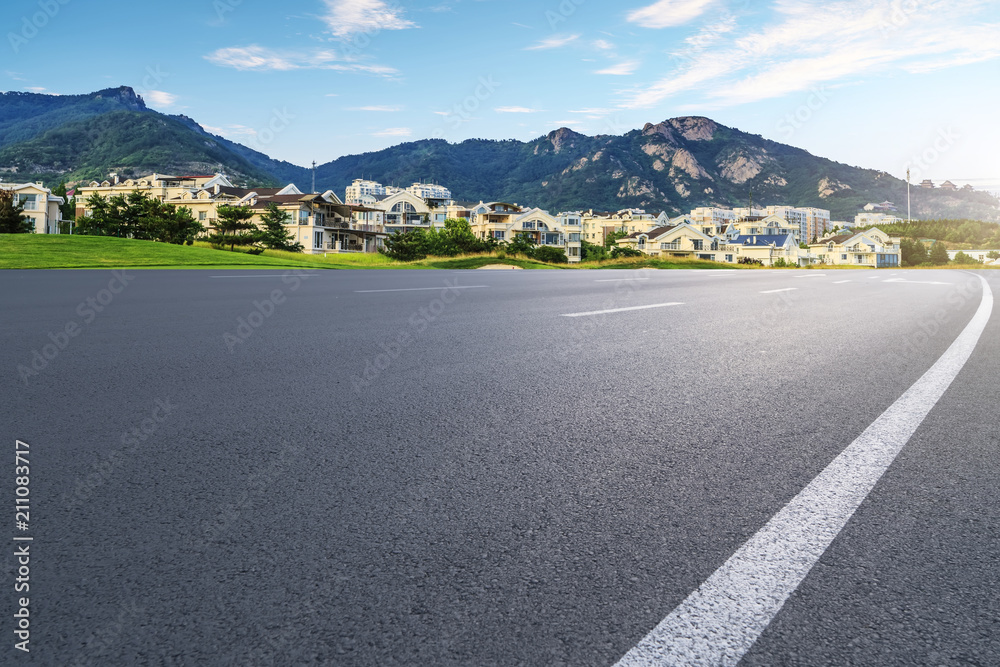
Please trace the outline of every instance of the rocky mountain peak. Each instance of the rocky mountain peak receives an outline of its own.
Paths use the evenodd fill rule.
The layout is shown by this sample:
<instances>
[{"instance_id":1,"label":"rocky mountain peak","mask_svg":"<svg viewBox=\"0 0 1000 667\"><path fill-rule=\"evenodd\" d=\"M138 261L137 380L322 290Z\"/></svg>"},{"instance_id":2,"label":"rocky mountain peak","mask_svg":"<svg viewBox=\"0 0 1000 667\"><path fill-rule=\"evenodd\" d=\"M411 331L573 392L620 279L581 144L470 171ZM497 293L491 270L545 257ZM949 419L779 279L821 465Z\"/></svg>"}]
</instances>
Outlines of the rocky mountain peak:
<instances>
[{"instance_id":1,"label":"rocky mountain peak","mask_svg":"<svg viewBox=\"0 0 1000 667\"><path fill-rule=\"evenodd\" d=\"M122 87L105 89L94 93L90 96L96 99L115 99L123 106L131 110L140 111L146 111L147 108L141 96L137 95L132 87L126 86L120 86Z\"/></svg>"},{"instance_id":2,"label":"rocky mountain peak","mask_svg":"<svg viewBox=\"0 0 1000 667\"><path fill-rule=\"evenodd\" d=\"M575 146L575 141L583 136L566 127L562 127L549 133L547 138L552 144L556 153L559 153L565 147L571 148Z\"/></svg>"},{"instance_id":3,"label":"rocky mountain peak","mask_svg":"<svg viewBox=\"0 0 1000 667\"><path fill-rule=\"evenodd\" d=\"M680 117L672 119L666 122L676 129L686 140L693 141L708 141L712 140L719 126L709 118L697 116L692 116L688 117Z\"/></svg>"}]
</instances>

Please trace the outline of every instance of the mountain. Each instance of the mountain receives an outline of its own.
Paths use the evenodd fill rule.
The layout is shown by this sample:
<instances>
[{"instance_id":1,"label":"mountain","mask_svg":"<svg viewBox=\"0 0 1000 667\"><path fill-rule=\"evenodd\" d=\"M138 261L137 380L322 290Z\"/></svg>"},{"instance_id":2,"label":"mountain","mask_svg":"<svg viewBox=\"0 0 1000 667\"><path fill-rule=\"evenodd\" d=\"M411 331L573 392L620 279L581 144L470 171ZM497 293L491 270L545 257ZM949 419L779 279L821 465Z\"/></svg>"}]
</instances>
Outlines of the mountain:
<instances>
[{"instance_id":1,"label":"mountain","mask_svg":"<svg viewBox=\"0 0 1000 667\"><path fill-rule=\"evenodd\" d=\"M0 148L37 137L45 132L70 122L84 120L110 112L123 110L146 111L146 107L142 99L129 87L107 89L86 95L59 96L34 93L16 92L0 93Z\"/></svg>"},{"instance_id":2,"label":"mountain","mask_svg":"<svg viewBox=\"0 0 1000 667\"><path fill-rule=\"evenodd\" d=\"M619 135L585 136L564 127L532 141L469 140L453 144L440 139L409 142L375 152L342 157L317 168L317 187L342 194L353 179L363 176L389 185L431 181L448 186L457 200L502 200L556 211L586 209L613 211L633 207L676 215L700 206L746 206L752 193L754 204L787 204L830 209L835 220L851 220L865 203L889 200L905 206L906 183L886 173L842 164L699 117L679 117ZM103 178L112 170L125 177L162 173L226 172L235 182L262 185L295 183L304 190L311 186L312 171L269 156L208 132L190 117L165 115L148 109L131 88L124 87L78 96L56 96L27 93L0 93L0 176L7 180L42 180L48 184ZM912 189L913 217L1000 220L1000 201L985 192Z\"/></svg>"},{"instance_id":3,"label":"mountain","mask_svg":"<svg viewBox=\"0 0 1000 667\"><path fill-rule=\"evenodd\" d=\"M164 173L212 173L221 169L237 181L262 185L284 184L292 180L305 181L308 170L289 163L274 160L263 154L207 132L193 120L185 116L169 116L148 109L143 100L131 88L123 87L80 96L57 96L28 93L0 93L0 175L7 181L41 180L51 185L66 181L101 179L113 170L124 177L145 175L154 171Z\"/></svg>"},{"instance_id":4,"label":"mountain","mask_svg":"<svg viewBox=\"0 0 1000 667\"><path fill-rule=\"evenodd\" d=\"M343 157L318 168L317 185L340 192L361 174L381 182L406 185L423 180L448 185L456 199L499 201L534 205L552 211L588 209L611 211L634 207L676 215L701 206L747 206L751 192L755 204L787 204L830 209L835 220L850 220L868 202L894 201L906 205L906 183L883 172L854 167L811 155L806 151L721 125L705 117L680 117L617 136L586 136L563 127L531 142L470 140L454 145L438 139L406 143L382 151ZM919 217L1000 220L1000 201L984 192L912 189L913 215Z\"/></svg>"}]
</instances>

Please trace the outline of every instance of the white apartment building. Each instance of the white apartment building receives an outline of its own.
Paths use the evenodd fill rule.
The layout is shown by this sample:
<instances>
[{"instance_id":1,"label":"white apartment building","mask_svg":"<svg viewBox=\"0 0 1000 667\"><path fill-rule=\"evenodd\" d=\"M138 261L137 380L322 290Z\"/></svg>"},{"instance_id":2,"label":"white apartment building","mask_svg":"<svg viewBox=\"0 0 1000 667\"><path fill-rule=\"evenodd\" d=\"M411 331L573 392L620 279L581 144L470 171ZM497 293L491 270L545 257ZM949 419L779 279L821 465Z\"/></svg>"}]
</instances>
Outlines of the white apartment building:
<instances>
[{"instance_id":1,"label":"white apartment building","mask_svg":"<svg viewBox=\"0 0 1000 667\"><path fill-rule=\"evenodd\" d=\"M408 192L421 199L426 199L447 201L452 199L450 190L437 184L415 183L407 188L403 188L392 186L385 186L375 181L360 179L356 179L345 189L345 203L349 205L359 205L372 206L381 198L395 195L401 192Z\"/></svg>"},{"instance_id":2,"label":"white apartment building","mask_svg":"<svg viewBox=\"0 0 1000 667\"><path fill-rule=\"evenodd\" d=\"M700 207L691 211L690 217L695 225L703 228L708 227L713 227L719 232L724 231L729 224L735 221L737 216L735 211L731 209L712 207Z\"/></svg>"},{"instance_id":3,"label":"white apartment building","mask_svg":"<svg viewBox=\"0 0 1000 667\"><path fill-rule=\"evenodd\" d=\"M64 198L52 195L51 190L38 183L12 184L0 183L0 188L13 191L14 195L14 204L23 203L23 215L32 221L35 233L44 234L59 234L62 220L62 213L59 206L65 203Z\"/></svg>"},{"instance_id":4,"label":"white apartment building","mask_svg":"<svg viewBox=\"0 0 1000 667\"><path fill-rule=\"evenodd\" d=\"M852 227L862 227L893 224L893 223L904 222L898 217L887 213L867 212L856 214Z\"/></svg>"},{"instance_id":5,"label":"white apartment building","mask_svg":"<svg viewBox=\"0 0 1000 667\"><path fill-rule=\"evenodd\" d=\"M452 199L451 191L447 188L436 184L420 183L415 183L405 189L412 194L423 199L438 200L448 201Z\"/></svg>"}]
</instances>

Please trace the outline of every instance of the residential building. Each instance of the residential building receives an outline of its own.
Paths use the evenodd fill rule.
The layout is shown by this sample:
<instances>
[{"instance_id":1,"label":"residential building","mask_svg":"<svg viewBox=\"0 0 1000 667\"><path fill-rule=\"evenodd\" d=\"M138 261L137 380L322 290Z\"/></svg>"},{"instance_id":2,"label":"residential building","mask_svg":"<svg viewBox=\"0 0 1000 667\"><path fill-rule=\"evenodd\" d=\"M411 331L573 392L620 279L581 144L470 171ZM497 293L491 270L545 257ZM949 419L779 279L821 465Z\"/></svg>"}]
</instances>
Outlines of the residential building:
<instances>
[{"instance_id":1,"label":"residential building","mask_svg":"<svg viewBox=\"0 0 1000 667\"><path fill-rule=\"evenodd\" d=\"M64 198L52 195L51 190L38 183L10 184L0 183L0 189L9 190L13 192L15 206L19 203L23 205L23 216L30 219L35 233L42 234L62 234L62 214L60 206L65 203Z\"/></svg>"},{"instance_id":2,"label":"residential building","mask_svg":"<svg viewBox=\"0 0 1000 667\"><path fill-rule=\"evenodd\" d=\"M857 214L851 227L866 227L892 224L904 221L898 217L887 213L877 212L866 212Z\"/></svg>"},{"instance_id":3,"label":"residential building","mask_svg":"<svg viewBox=\"0 0 1000 667\"><path fill-rule=\"evenodd\" d=\"M894 212L898 210L894 203L887 201L879 203L869 203L864 206L864 210L867 212Z\"/></svg>"},{"instance_id":4,"label":"residential building","mask_svg":"<svg viewBox=\"0 0 1000 667\"><path fill-rule=\"evenodd\" d=\"M785 233L781 234L741 234L730 239L722 250L726 261L739 263L742 258L758 261L767 266L772 266L780 259L786 263L797 265L802 263L801 253L796 234Z\"/></svg>"},{"instance_id":5,"label":"residential building","mask_svg":"<svg viewBox=\"0 0 1000 667\"><path fill-rule=\"evenodd\" d=\"M235 187L224 174L204 175L176 176L154 173L148 176L132 179L122 179L116 174L112 173L103 181L92 181L86 185L81 185L76 188L77 218L86 214L86 201L95 194L108 198L118 195L125 195L138 191L146 193L149 197L164 202L179 198L185 193L193 194L206 190L214 190L216 186L228 188Z\"/></svg>"},{"instance_id":6,"label":"residential building","mask_svg":"<svg viewBox=\"0 0 1000 667\"><path fill-rule=\"evenodd\" d=\"M581 261L581 244L579 219L573 216L553 216L546 211L536 208L532 208L512 217L510 226L505 230L505 240L509 241L519 235L527 236L538 246L549 246L556 247L564 251L570 263L575 263Z\"/></svg>"},{"instance_id":7,"label":"residential building","mask_svg":"<svg viewBox=\"0 0 1000 667\"><path fill-rule=\"evenodd\" d=\"M821 264L861 266L872 268L883 268L898 267L901 261L900 238L890 236L877 228L829 236L809 245L810 250Z\"/></svg>"},{"instance_id":8,"label":"residential building","mask_svg":"<svg viewBox=\"0 0 1000 667\"><path fill-rule=\"evenodd\" d=\"M361 205L372 206L377 202L379 197L388 197L405 191L421 199L437 200L443 202L451 200L451 192L446 188L437 184L415 183L407 188L403 188L392 186L385 186L375 181L360 179L354 179L351 185L345 189L345 203L349 205Z\"/></svg>"},{"instance_id":9,"label":"residential building","mask_svg":"<svg viewBox=\"0 0 1000 667\"><path fill-rule=\"evenodd\" d=\"M996 264L1000 263L1000 259L994 259L987 256L991 253L1000 253L1000 250L948 250L949 259L953 261L955 257L959 252L963 252L966 255L971 257L978 262L985 264Z\"/></svg>"},{"instance_id":10,"label":"residential building","mask_svg":"<svg viewBox=\"0 0 1000 667\"><path fill-rule=\"evenodd\" d=\"M731 209L714 207L701 207L691 211L690 217L695 224L703 228L713 228L713 233L722 234L729 225L736 220L737 216L735 211Z\"/></svg>"},{"instance_id":11,"label":"residential building","mask_svg":"<svg viewBox=\"0 0 1000 667\"><path fill-rule=\"evenodd\" d=\"M524 210L516 204L500 202L493 202L487 203L481 202L470 210L470 216L469 220L473 233L480 238L492 238L499 241L509 241L513 236L510 232L514 227L515 220Z\"/></svg>"},{"instance_id":12,"label":"residential building","mask_svg":"<svg viewBox=\"0 0 1000 667\"><path fill-rule=\"evenodd\" d=\"M634 232L616 241L617 245L634 249L649 255L658 257L693 258L720 261L725 260L717 257L721 245L725 245L725 240L704 233L700 226L694 225L688 218L678 218L663 226L651 230Z\"/></svg>"},{"instance_id":13,"label":"residential building","mask_svg":"<svg viewBox=\"0 0 1000 667\"><path fill-rule=\"evenodd\" d=\"M427 229L433 226L442 228L447 215L447 210L441 207L432 208L428 201L408 191L404 190L389 196L381 197L371 208L381 209L385 215L385 228L388 233L403 232L410 231L414 229Z\"/></svg>"}]
</instances>

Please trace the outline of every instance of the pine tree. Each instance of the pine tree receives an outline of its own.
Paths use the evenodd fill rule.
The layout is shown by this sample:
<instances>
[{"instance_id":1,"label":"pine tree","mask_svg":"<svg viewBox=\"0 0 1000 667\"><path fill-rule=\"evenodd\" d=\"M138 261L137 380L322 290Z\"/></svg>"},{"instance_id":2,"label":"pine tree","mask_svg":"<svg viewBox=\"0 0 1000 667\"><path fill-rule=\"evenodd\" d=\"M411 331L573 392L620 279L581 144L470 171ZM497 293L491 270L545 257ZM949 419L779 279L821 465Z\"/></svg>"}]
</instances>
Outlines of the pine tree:
<instances>
[{"instance_id":1,"label":"pine tree","mask_svg":"<svg viewBox=\"0 0 1000 667\"><path fill-rule=\"evenodd\" d=\"M259 234L259 240L269 249L281 250L293 252L300 252L304 249L301 244L294 241L295 235L287 229L285 225L289 224L292 218L288 213L279 209L275 203L271 202L266 207L261 217L262 227Z\"/></svg>"},{"instance_id":2,"label":"pine tree","mask_svg":"<svg viewBox=\"0 0 1000 667\"><path fill-rule=\"evenodd\" d=\"M19 202L15 204L14 200L15 196L13 190L0 189L0 233L8 233L12 234L25 233L32 233L34 229L31 219L27 216L22 215L23 209L23 203Z\"/></svg>"},{"instance_id":3,"label":"pine tree","mask_svg":"<svg viewBox=\"0 0 1000 667\"><path fill-rule=\"evenodd\" d=\"M949 263L949 258L947 250L943 243L936 241L932 246L929 257L930 263L937 265L943 265Z\"/></svg>"},{"instance_id":4,"label":"pine tree","mask_svg":"<svg viewBox=\"0 0 1000 667\"><path fill-rule=\"evenodd\" d=\"M259 233L252 220L253 212L249 207L222 205L217 208L217 220L215 224L215 231L210 240L213 245L222 246L228 245L232 251L238 246L248 246L256 242L259 237Z\"/></svg>"}]
</instances>

